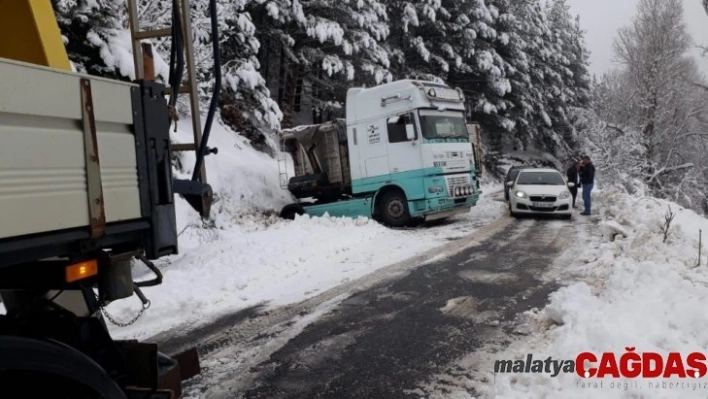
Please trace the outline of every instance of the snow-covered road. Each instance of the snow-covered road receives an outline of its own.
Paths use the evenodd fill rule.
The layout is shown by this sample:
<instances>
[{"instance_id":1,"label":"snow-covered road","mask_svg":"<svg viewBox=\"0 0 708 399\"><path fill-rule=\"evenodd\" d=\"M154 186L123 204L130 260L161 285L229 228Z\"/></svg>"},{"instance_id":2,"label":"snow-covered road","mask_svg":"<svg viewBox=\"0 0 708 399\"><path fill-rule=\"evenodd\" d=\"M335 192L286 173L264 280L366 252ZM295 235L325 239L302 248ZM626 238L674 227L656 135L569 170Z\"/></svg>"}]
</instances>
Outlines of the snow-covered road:
<instances>
[{"instance_id":1,"label":"snow-covered road","mask_svg":"<svg viewBox=\"0 0 708 399\"><path fill-rule=\"evenodd\" d=\"M567 247L576 227L572 222L541 219L515 220L504 216L481 230L408 261L381 268L348 286L339 286L296 306L275 309L260 317L252 311L232 316L231 326L211 337L199 346L205 370L187 386L191 397L225 398L244 395L248 397L394 397L406 391L425 393L422 384L437 373L450 374L449 365L484 344L514 329L517 315L530 308L544 305L550 292L558 287L552 283L542 283L538 279Z\"/></svg>"},{"instance_id":2,"label":"snow-covered road","mask_svg":"<svg viewBox=\"0 0 708 399\"><path fill-rule=\"evenodd\" d=\"M151 307L132 325L125 327L110 326L115 337L126 339L143 339L157 335L154 339L161 341L176 334L188 334L195 329L208 328L222 318L228 318L237 312L254 307L274 308L298 302L313 297L334 287L349 283L370 274L383 267L426 253L431 257L438 255L431 250L474 232L505 213L505 205L498 200L501 194L499 186L485 187L481 202L467 214L457 216L441 223L414 229L392 230L368 219L318 218L303 217L293 221L281 220L277 216L243 219L224 228L205 229L193 224L187 225L180 238L181 254L157 263L164 273L163 285L142 290L151 302ZM106 310L111 317L120 322L132 319L140 309L140 301L134 297L108 305Z\"/></svg>"}]
</instances>

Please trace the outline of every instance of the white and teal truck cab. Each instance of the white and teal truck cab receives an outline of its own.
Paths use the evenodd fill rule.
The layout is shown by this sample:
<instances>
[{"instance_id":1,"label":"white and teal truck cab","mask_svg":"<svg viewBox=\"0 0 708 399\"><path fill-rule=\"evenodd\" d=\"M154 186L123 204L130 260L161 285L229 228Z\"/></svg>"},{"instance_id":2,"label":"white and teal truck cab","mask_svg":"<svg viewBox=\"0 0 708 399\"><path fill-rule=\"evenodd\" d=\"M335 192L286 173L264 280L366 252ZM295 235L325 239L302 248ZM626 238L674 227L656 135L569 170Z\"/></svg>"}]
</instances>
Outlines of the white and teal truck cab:
<instances>
[{"instance_id":1,"label":"white and teal truck cab","mask_svg":"<svg viewBox=\"0 0 708 399\"><path fill-rule=\"evenodd\" d=\"M293 218L297 214L321 215L356 217L363 216L375 219L388 226L403 227L415 221L443 219L459 213L468 212L477 202L481 193L479 185L479 155L474 144L465 119L464 97L461 91L439 83L411 80L401 80L369 88L352 88L348 90L346 102L346 118L317 125L302 126L281 131L281 182L300 202L284 207L281 213L283 218ZM287 161L292 162L292 169L285 173L282 168Z\"/></svg>"}]
</instances>

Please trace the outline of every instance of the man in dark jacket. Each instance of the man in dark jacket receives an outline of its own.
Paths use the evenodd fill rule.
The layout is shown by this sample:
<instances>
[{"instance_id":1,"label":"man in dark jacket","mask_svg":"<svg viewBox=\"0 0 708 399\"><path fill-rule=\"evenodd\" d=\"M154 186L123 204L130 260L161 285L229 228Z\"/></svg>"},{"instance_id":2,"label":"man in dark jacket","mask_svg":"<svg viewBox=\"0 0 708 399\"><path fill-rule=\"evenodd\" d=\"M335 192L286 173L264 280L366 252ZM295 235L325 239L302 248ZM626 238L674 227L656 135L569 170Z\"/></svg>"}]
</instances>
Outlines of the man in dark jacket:
<instances>
[{"instance_id":1,"label":"man in dark jacket","mask_svg":"<svg viewBox=\"0 0 708 399\"><path fill-rule=\"evenodd\" d=\"M585 210L581 215L591 215L591 192L594 186L595 168L591 161L589 156L583 156L583 166L581 176L581 182L583 190L583 199Z\"/></svg>"},{"instance_id":2,"label":"man in dark jacket","mask_svg":"<svg viewBox=\"0 0 708 399\"><path fill-rule=\"evenodd\" d=\"M567 183L574 183L574 187L569 187L569 190L572 196L572 204L573 208L577 208L576 203L578 188L580 182L579 177L580 162L576 162L567 169Z\"/></svg>"}]
</instances>

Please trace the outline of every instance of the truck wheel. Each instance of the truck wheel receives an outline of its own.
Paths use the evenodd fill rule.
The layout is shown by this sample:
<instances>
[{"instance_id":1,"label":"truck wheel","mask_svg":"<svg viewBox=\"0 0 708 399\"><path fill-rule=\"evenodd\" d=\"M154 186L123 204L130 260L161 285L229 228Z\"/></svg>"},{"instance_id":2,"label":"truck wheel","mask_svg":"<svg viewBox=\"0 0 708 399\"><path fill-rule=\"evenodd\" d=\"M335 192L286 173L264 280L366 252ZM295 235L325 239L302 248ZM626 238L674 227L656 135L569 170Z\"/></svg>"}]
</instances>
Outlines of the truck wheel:
<instances>
[{"instance_id":1,"label":"truck wheel","mask_svg":"<svg viewBox=\"0 0 708 399\"><path fill-rule=\"evenodd\" d=\"M294 220L296 215L302 215L305 213L304 210L300 204L289 204L283 208L280 214L281 218L290 220Z\"/></svg>"},{"instance_id":2,"label":"truck wheel","mask_svg":"<svg viewBox=\"0 0 708 399\"><path fill-rule=\"evenodd\" d=\"M410 223L411 217L409 212L407 200L404 194L399 191L388 191L383 194L378 201L378 207L377 212L383 224L393 227L404 227Z\"/></svg>"},{"instance_id":3,"label":"truck wheel","mask_svg":"<svg viewBox=\"0 0 708 399\"><path fill-rule=\"evenodd\" d=\"M11 389L16 388L15 392L23 392L29 397L41 397L82 398L127 399L125 394L108 373L91 358L74 348L56 341L42 340L22 337L6 336L0 336L0 383L3 389Z\"/></svg>"},{"instance_id":4,"label":"truck wheel","mask_svg":"<svg viewBox=\"0 0 708 399\"><path fill-rule=\"evenodd\" d=\"M84 385L79 382L48 373L35 371L13 371L0 371L0 382L4 390L11 392L21 392L28 397L52 397L66 399L104 399L106 396ZM43 384L36 384L39 380Z\"/></svg>"}]
</instances>

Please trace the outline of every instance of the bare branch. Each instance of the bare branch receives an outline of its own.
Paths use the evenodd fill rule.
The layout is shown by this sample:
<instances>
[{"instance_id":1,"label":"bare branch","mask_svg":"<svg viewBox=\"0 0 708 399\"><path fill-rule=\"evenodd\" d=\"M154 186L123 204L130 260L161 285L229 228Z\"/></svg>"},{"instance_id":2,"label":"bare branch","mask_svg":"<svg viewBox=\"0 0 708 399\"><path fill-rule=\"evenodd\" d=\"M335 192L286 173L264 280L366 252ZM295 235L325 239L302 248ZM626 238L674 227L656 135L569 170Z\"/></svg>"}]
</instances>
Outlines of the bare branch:
<instances>
[{"instance_id":1,"label":"bare branch","mask_svg":"<svg viewBox=\"0 0 708 399\"><path fill-rule=\"evenodd\" d=\"M672 211L670 205L665 215L664 216L664 222L662 226L661 227L661 231L663 235L663 243L665 243L670 233L671 225L672 222L676 215L676 213Z\"/></svg>"},{"instance_id":2,"label":"bare branch","mask_svg":"<svg viewBox=\"0 0 708 399\"><path fill-rule=\"evenodd\" d=\"M692 84L697 87L703 90L708 91L708 86L705 85L700 83L694 82Z\"/></svg>"}]
</instances>

